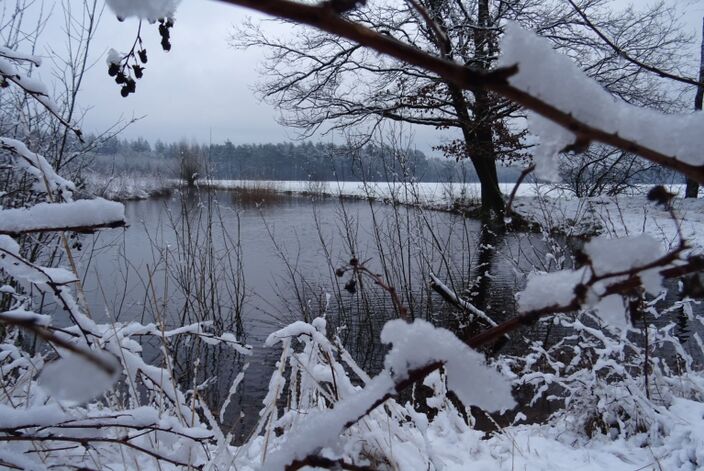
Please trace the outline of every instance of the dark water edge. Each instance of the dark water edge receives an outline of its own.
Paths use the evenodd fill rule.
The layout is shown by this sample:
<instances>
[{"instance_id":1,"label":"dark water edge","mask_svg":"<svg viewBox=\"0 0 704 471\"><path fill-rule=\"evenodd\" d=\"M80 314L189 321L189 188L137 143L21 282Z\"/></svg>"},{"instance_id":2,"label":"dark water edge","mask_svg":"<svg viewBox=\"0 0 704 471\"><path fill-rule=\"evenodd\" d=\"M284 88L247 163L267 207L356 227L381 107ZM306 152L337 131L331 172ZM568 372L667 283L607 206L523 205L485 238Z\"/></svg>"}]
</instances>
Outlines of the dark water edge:
<instances>
[{"instance_id":1,"label":"dark water edge","mask_svg":"<svg viewBox=\"0 0 704 471\"><path fill-rule=\"evenodd\" d=\"M386 347L379 342L379 334L386 321L397 317L388 294L367 282L352 295L342 288L348 278L336 278L334 271L354 256L397 288L413 314L465 337L487 326L471 322L427 286L430 271L485 310L497 323L514 316L517 309L514 294L524 286L524 273L534 265L546 270L555 269L555 259L545 255L556 248L540 234L522 233L501 235L481 230L480 222L457 215L368 202L280 195L264 200L243 200L232 193L200 191L125 203L129 229L103 232L84 245L81 261L85 274L87 300L97 320L154 322L162 317L169 328L178 327L185 321L212 320L225 330L235 331L240 339L254 348L251 356L242 356L226 346L211 346L184 336L171 344L176 354L175 373L184 390L211 380L200 393L217 416L236 375L248 364L248 369L225 414L224 430L232 430L237 441L244 439L256 423L273 368L280 356L280 349L263 346L268 334L294 320L307 320L324 315L328 321L328 335L337 335L363 370L373 375L381 369ZM212 319L183 317L192 307L172 279L174 271L184 276L197 272L180 253L188 232L195 246L212 245L213 260L231 269L241 262L246 298L243 306L235 306L228 291L220 287L222 309ZM559 328L540 323L517 332L495 353L520 355L532 339L553 342L565 334ZM154 339L144 344L146 359L159 364L161 342ZM564 252L565 265L570 267L570 253L579 241L556 240ZM232 287L235 278L222 275L221 279L210 282ZM233 239L239 241L239 256L233 249ZM476 279L487 268L489 275ZM687 331L686 322L679 329Z\"/></svg>"}]
</instances>

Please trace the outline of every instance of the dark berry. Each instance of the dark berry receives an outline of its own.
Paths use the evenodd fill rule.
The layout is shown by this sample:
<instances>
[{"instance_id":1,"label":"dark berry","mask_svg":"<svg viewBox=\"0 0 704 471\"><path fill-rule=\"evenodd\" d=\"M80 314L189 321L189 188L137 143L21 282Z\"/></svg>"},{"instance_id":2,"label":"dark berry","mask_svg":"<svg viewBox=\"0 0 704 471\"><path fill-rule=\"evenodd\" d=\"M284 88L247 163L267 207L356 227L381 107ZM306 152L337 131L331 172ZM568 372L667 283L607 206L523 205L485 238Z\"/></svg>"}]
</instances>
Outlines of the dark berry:
<instances>
[{"instance_id":1,"label":"dark berry","mask_svg":"<svg viewBox=\"0 0 704 471\"><path fill-rule=\"evenodd\" d=\"M657 185L650 190L647 195L648 200L655 202L664 206L669 205L670 201L674 198L675 194L667 191L665 187L661 185Z\"/></svg>"},{"instance_id":2,"label":"dark berry","mask_svg":"<svg viewBox=\"0 0 704 471\"><path fill-rule=\"evenodd\" d=\"M344 289L350 293L352 294L356 293L356 281L353 277L345 284Z\"/></svg>"}]
</instances>

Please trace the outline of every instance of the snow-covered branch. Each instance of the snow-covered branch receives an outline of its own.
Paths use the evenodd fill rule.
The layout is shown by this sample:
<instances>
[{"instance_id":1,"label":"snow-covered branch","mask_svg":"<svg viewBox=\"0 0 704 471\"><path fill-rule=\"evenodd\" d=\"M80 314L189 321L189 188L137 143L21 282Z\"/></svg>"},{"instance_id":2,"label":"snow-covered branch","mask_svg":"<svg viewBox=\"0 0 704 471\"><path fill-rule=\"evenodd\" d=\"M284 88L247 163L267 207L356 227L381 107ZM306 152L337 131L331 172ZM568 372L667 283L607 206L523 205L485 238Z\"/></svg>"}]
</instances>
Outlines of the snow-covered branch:
<instances>
[{"instance_id":1,"label":"snow-covered branch","mask_svg":"<svg viewBox=\"0 0 704 471\"><path fill-rule=\"evenodd\" d=\"M46 158L30 150L22 141L0 137L0 156L11 171L19 170L28 174L35 184L27 190L27 201L46 201L26 207L0 209L0 274L3 278L0 292L11 307L1 311L0 365L3 385L0 395L0 442L4 442L0 464L19 469L44 469L48 467L80 467L87 452L98 462L123 462L141 468L169 465L199 469L207 459L205 449L224 437L215 421L200 422L202 416L208 417L207 407L195 396L189 401L180 389L168 363L163 367L148 364L141 356L142 346L136 337L151 336L161 340L166 357L170 356L169 339L182 335L190 335L210 345L228 345L240 354L249 354L252 348L243 344L232 333L215 331L208 322L188 325L169 330L163 325L131 323L97 324L84 304L76 299L72 287L80 287L75 263L63 232L88 232L125 225L124 205L98 198L74 200L76 185L58 174ZM49 99L45 86L18 71L11 62L24 61L39 66L40 59L0 47L0 73L3 83L12 82L45 107L65 126L70 126L58 113ZM70 268L43 266L41 260L25 253L20 237L33 233L60 231ZM52 326L52 318L32 306L35 293L52 297L71 322L67 327ZM19 331L34 334L39 341L39 353L31 355L24 350ZM109 389L119 380L123 381L116 394ZM78 128L70 128L80 137Z\"/></svg>"},{"instance_id":2,"label":"snow-covered branch","mask_svg":"<svg viewBox=\"0 0 704 471\"><path fill-rule=\"evenodd\" d=\"M430 273L431 283L429 285L445 299L452 304L459 307L474 316L476 316L482 319L490 325L495 327L497 325L495 321L489 317L486 313L458 295L446 285L436 276L432 273Z\"/></svg>"},{"instance_id":3,"label":"snow-covered branch","mask_svg":"<svg viewBox=\"0 0 704 471\"><path fill-rule=\"evenodd\" d=\"M662 280L682 277L689 274L704 271L704 257L697 255L683 256L687 246L682 246L666 254L652 258L652 254L642 254L651 260L632 263L622 258L621 262L626 265L611 265L611 272L601 272L601 265L591 265L574 270L565 270L547 274L533 274L529 279L526 289L519 294L519 315L504 322L469 339L467 343L471 346L476 347L492 342L502 335L523 326L532 324L542 317L560 313L573 312L585 307L595 308L599 312L600 301L605 301L613 295L623 296L644 291L653 293L660 289ZM614 310L616 304L601 305L606 316L605 320L619 327L625 326L628 321L625 307ZM616 239L616 241L600 240L600 243L616 242L611 247L621 247L633 241Z\"/></svg>"},{"instance_id":4,"label":"snow-covered branch","mask_svg":"<svg viewBox=\"0 0 704 471\"><path fill-rule=\"evenodd\" d=\"M82 131L75 125L64 119L55 103L51 99L47 88L41 81L34 79L18 69L12 62L29 62L38 67L42 64L40 58L33 56L17 52L3 47L0 51L0 78L3 84L7 82L11 82L30 96L41 105L64 126L69 129L82 141Z\"/></svg>"},{"instance_id":5,"label":"snow-covered branch","mask_svg":"<svg viewBox=\"0 0 704 471\"><path fill-rule=\"evenodd\" d=\"M302 465L321 448L334 445L344 432L396 394L439 368L444 367L447 375L447 385L467 407L475 405L490 411L511 408L515 403L512 397L510 384L501 374L486 365L483 355L472 350L452 333L444 329L435 327L424 321L416 320L412 324L400 319L387 322L381 334L382 342L393 345L385 359L383 371L365 384L364 388L339 399L332 409L308 413L306 420L293 427L284 442L266 458L265 469L296 469ZM269 339L289 339L293 336L320 336L318 329L301 321L272 335Z\"/></svg>"},{"instance_id":6,"label":"snow-covered branch","mask_svg":"<svg viewBox=\"0 0 704 471\"><path fill-rule=\"evenodd\" d=\"M64 203L40 203L29 208L5 209L0 209L0 234L12 236L18 236L24 233L60 231L68 231L84 233L93 232L99 229L123 227L125 223L124 206L119 203L98 198L90 200L81 200Z\"/></svg>"}]
</instances>

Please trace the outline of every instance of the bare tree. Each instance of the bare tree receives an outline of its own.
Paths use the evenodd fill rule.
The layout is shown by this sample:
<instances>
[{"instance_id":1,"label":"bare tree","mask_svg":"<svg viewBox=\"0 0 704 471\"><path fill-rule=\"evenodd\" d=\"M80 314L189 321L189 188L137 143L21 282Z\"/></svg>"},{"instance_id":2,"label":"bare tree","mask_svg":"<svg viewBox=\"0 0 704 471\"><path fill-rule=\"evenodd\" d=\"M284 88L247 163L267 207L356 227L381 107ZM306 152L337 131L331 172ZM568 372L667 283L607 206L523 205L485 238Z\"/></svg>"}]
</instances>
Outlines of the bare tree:
<instances>
[{"instance_id":1,"label":"bare tree","mask_svg":"<svg viewBox=\"0 0 704 471\"><path fill-rule=\"evenodd\" d=\"M515 161L526 157L522 131L512 123L523 114L518 107L495 93L476 86L463 87L422 67L370 53L354 42L333 34L301 29L294 38L281 38L252 23L233 35L232 43L240 47L263 46L270 52L264 67L264 79L258 88L262 96L284 110L281 121L308 135L320 129L327 131L365 126L367 130L376 129L381 120L389 119L442 129L454 129L461 137L439 146L448 156L471 159L481 184L483 212L503 212L503 198L496 182L497 161ZM517 21L534 29L576 60L591 75L615 95L630 102L672 109L672 99L660 84L639 65L621 60L625 56L673 68L679 64L681 46L688 39L679 32L675 14L661 2L645 10L628 9L615 13L607 0L585 0L573 5L547 0L522 0L517 2L465 1L456 2L423 0L370 5L345 13L348 19L379 34L402 41L408 46L484 72L493 71L499 51L498 42L506 21ZM621 53L615 53L605 39L607 34L623 42Z\"/></svg>"},{"instance_id":2,"label":"bare tree","mask_svg":"<svg viewBox=\"0 0 704 471\"><path fill-rule=\"evenodd\" d=\"M661 174L659 167L632 154L601 145L592 145L588 150L578 156L570 156L561 162L560 170L563 180L559 186L573 193L578 197L593 197L602 195L613 196L635 189L637 184L647 180L653 176L657 176Z\"/></svg>"},{"instance_id":3,"label":"bare tree","mask_svg":"<svg viewBox=\"0 0 704 471\"><path fill-rule=\"evenodd\" d=\"M204 158L201 153L199 148L197 145L191 146L184 142L180 142L177 147L178 168L179 178L189 187L195 186L197 180L203 177L205 172Z\"/></svg>"}]
</instances>

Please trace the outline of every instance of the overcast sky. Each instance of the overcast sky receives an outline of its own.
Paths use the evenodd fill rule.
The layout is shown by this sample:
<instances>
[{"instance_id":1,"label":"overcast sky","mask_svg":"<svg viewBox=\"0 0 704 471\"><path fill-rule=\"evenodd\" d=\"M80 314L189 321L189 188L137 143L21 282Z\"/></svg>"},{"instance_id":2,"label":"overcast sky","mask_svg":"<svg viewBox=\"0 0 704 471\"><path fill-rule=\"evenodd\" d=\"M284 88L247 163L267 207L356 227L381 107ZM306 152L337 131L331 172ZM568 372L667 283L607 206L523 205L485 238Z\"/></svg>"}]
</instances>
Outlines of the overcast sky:
<instances>
[{"instance_id":1,"label":"overcast sky","mask_svg":"<svg viewBox=\"0 0 704 471\"><path fill-rule=\"evenodd\" d=\"M120 89L107 74L104 56L111 47L123 51L129 49L134 38L137 24L134 19L119 23L106 7L93 48L93 56L96 64L86 78L80 100L81 106L88 110L83 127L88 132L95 132L108 127L120 118L127 119L133 116L145 116L122 134L129 138L144 137L153 142L157 139L168 141L188 140L221 142L228 139L235 143L278 142L296 137L296 132L276 124L277 111L257 99L252 90L258 78L257 70L262 50L233 50L226 41L234 26L248 16L263 18L252 12L212 0L182 0L177 12L177 21L172 33L172 50L166 53L161 50L156 26L147 25L142 35L149 53L149 61L143 77L137 84L137 92L126 98L120 97ZM687 8L686 20L689 31L696 32L704 15L704 3L691 0L670 0L682 9ZM426 152L444 138L437 132L427 128L415 131L415 142L418 148ZM45 40L54 43L61 40L60 30L55 24L46 31ZM332 137L318 138L329 141Z\"/></svg>"}]
</instances>

